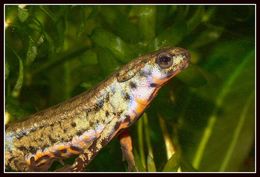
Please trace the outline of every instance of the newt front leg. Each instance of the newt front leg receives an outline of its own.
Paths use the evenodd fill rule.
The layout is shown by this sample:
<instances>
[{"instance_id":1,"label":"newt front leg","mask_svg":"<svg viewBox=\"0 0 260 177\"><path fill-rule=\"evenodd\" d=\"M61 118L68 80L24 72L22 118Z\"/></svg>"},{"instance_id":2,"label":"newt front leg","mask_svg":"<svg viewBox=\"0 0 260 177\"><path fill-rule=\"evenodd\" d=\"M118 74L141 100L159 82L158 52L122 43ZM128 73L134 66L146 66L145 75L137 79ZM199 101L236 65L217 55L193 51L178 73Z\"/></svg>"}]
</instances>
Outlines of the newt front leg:
<instances>
[{"instance_id":1,"label":"newt front leg","mask_svg":"<svg viewBox=\"0 0 260 177\"><path fill-rule=\"evenodd\" d=\"M134 157L132 150L132 140L130 135L127 129L125 130L121 133L120 133L118 137L120 142L122 152L123 160L124 162L126 159L128 166L128 171L138 171L138 170L135 164Z\"/></svg>"}]
</instances>

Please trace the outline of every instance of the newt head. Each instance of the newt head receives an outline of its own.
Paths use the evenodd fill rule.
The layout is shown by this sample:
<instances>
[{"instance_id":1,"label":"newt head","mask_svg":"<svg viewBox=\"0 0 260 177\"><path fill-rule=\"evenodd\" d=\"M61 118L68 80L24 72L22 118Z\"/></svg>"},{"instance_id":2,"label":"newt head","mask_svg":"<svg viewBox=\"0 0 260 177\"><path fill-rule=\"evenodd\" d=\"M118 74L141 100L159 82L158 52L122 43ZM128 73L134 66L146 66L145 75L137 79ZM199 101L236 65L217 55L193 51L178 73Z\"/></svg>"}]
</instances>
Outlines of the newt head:
<instances>
[{"instance_id":1,"label":"newt head","mask_svg":"<svg viewBox=\"0 0 260 177\"><path fill-rule=\"evenodd\" d=\"M152 84L159 86L163 85L166 82L180 72L188 67L190 59L190 55L188 51L182 48L165 48L154 53L154 55L148 60L146 64L141 71L141 72L146 73L150 73L152 80Z\"/></svg>"},{"instance_id":2,"label":"newt head","mask_svg":"<svg viewBox=\"0 0 260 177\"><path fill-rule=\"evenodd\" d=\"M134 77L138 72L140 75L147 76L152 76L153 80L155 81L154 84L158 84L160 85L164 83L177 74L188 67L190 59L190 55L188 51L182 48L176 47L167 47L149 54L139 57L129 63L123 67L118 71L116 76L118 81L120 82L124 82Z\"/></svg>"}]
</instances>

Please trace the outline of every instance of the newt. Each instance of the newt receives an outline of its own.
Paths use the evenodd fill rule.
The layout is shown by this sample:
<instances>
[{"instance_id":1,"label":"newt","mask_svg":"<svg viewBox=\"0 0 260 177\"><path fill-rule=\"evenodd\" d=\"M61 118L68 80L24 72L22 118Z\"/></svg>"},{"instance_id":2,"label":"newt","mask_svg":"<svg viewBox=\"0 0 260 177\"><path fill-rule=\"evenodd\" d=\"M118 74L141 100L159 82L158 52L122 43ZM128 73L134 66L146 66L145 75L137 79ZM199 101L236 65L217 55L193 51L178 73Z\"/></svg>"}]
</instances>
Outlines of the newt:
<instances>
[{"instance_id":1,"label":"newt","mask_svg":"<svg viewBox=\"0 0 260 177\"><path fill-rule=\"evenodd\" d=\"M123 156L127 161L130 172L135 168L134 157L132 151L132 145L131 138L126 132L128 127L132 125L142 114L157 94L160 88L172 78L183 70L189 66L190 55L187 50L176 47L168 47L136 58L118 70L105 80L89 91L84 92L59 104L29 116L23 121L10 124L6 127L5 136L5 167L17 171L48 171L54 161L58 161L63 164L63 160L75 156L77 157L72 165L65 165L56 171L67 171L74 172L83 171L103 147L107 145L114 137L119 136Z\"/></svg>"}]
</instances>

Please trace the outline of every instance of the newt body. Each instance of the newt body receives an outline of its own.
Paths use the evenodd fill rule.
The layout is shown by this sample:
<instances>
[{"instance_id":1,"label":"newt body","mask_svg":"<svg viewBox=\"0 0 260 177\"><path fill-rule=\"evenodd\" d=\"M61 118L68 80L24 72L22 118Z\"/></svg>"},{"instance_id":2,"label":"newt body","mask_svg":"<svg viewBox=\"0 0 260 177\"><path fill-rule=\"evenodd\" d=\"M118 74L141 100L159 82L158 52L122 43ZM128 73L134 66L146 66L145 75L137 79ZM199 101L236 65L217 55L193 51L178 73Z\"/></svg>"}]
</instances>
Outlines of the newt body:
<instances>
[{"instance_id":1,"label":"newt body","mask_svg":"<svg viewBox=\"0 0 260 177\"><path fill-rule=\"evenodd\" d=\"M25 121L12 124L7 127L5 135L5 166L17 171L47 171L52 164L54 160L62 160L74 156L78 156L72 166L66 167L60 170L67 171L82 171L102 148L116 136L121 131L127 128L138 119L145 109L156 95L161 86L188 66L190 55L185 49L179 48L167 48L139 57L123 67L90 91L81 94L62 103L27 117Z\"/></svg>"}]
</instances>

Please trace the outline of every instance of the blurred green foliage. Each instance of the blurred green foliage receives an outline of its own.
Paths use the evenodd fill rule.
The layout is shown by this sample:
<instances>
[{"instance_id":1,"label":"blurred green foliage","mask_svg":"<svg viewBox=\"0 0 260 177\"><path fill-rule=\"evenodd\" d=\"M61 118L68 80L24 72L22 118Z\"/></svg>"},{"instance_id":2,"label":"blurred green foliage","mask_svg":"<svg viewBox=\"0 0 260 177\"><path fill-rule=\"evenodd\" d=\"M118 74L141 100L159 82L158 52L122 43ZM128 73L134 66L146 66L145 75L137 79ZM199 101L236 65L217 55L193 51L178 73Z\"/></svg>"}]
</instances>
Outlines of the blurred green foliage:
<instances>
[{"instance_id":1,"label":"blurred green foliage","mask_svg":"<svg viewBox=\"0 0 260 177\"><path fill-rule=\"evenodd\" d=\"M174 79L162 89L144 115L130 129L133 138L135 158L139 171L255 171L255 152L255 49L255 6L189 6L181 5L139 6L129 5L125 6L39 5L29 5L25 6L7 5L5 9L5 87L6 109L11 115L11 121L19 120L24 116L58 103L93 87L123 65L138 56L165 46L177 46L185 48L191 52L192 58L190 67ZM121 150L118 141L113 141L102 150L88 167L86 171L127 171L126 163L122 162ZM160 116L164 121L159 121Z\"/></svg>"}]
</instances>

